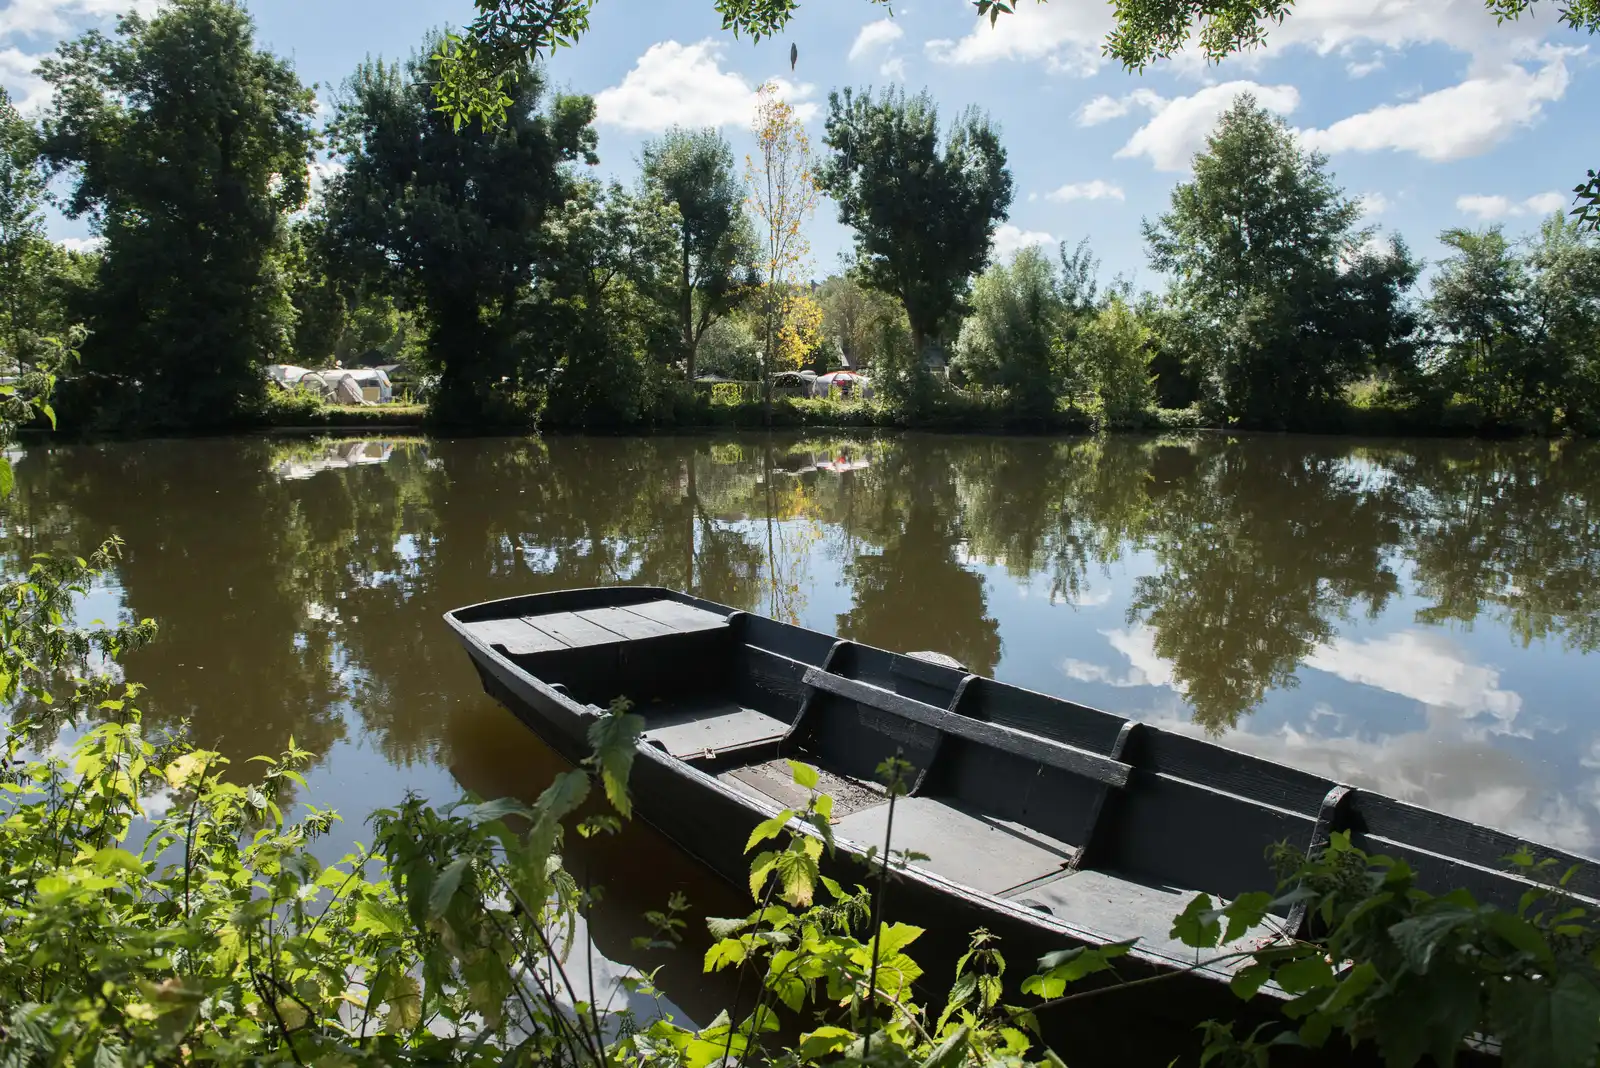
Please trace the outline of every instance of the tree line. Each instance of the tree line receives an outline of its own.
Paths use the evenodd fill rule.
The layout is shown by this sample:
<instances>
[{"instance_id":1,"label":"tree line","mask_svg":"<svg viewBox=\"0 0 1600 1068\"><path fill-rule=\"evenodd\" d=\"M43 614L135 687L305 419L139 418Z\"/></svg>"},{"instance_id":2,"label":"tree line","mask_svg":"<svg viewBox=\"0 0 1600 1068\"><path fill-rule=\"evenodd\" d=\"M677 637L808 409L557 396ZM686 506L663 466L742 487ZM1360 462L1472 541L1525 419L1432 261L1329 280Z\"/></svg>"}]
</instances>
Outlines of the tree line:
<instances>
[{"instance_id":1,"label":"tree line","mask_svg":"<svg viewBox=\"0 0 1600 1068\"><path fill-rule=\"evenodd\" d=\"M1528 243L1495 229L1450 231L1429 286L1407 244L1362 225L1360 206L1281 121L1244 96L1222 118L1165 212L1144 224L1150 263L1168 279L1165 291L1138 293L1120 279L1103 285L1088 245L1024 249L997 263L992 242L1015 191L998 127L975 108L944 124L928 94L833 92L817 153L791 108L764 87L743 172L717 130L673 130L646 145L632 185L594 179L598 140L591 98L550 92L541 68L526 59L498 75L502 104L463 121L454 38L433 35L405 62L366 61L339 87L325 131L315 130L316 99L286 61L256 47L250 17L231 0L179 0L151 18L124 16L113 36L92 31L64 44L38 69L55 94L38 123L0 101L0 357L15 371L47 365L75 346L82 357L61 369L60 416L79 429L219 428L264 419L295 399L268 388L264 364L402 363L437 423L458 426L630 426L705 422L718 399L694 385L704 375L761 383L764 404L741 416L771 420L773 375L786 369L854 367L871 375L877 421L1142 426L1175 407L1190 421L1272 428L1333 428L1371 411L1396 415L1408 426L1590 431L1600 425L1600 242L1557 215ZM842 269L818 282L804 230L824 194L854 237ZM88 222L100 240L93 251L68 251L45 237L41 211L58 176L60 210ZM322 148L337 162L317 188L312 168Z\"/></svg>"}]
</instances>

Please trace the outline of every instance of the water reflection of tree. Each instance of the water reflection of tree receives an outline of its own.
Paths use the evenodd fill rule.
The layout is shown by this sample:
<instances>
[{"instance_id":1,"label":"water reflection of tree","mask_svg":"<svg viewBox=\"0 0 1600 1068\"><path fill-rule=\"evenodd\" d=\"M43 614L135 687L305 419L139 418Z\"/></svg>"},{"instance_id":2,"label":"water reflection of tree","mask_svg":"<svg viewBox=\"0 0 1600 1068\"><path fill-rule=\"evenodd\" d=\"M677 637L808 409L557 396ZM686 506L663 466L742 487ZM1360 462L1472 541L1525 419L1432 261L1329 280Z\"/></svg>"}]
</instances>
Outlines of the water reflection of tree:
<instances>
[{"instance_id":1,"label":"water reflection of tree","mask_svg":"<svg viewBox=\"0 0 1600 1068\"><path fill-rule=\"evenodd\" d=\"M126 660L129 678L161 681L144 697L148 717L157 726L192 719L197 739L236 759L281 749L291 732L302 747L321 755L344 733L337 706L344 693L332 664L332 644L307 623L304 600L296 594L297 553L281 539L297 526L297 503L283 486L273 484L264 470L272 452L267 443L233 441L153 442L31 452L19 466L19 479L34 487L46 486L71 508L70 530L55 534L60 547L80 552L109 534L119 534L127 545L116 575L130 615L157 619L162 629L156 642Z\"/></svg>"},{"instance_id":2,"label":"water reflection of tree","mask_svg":"<svg viewBox=\"0 0 1600 1068\"><path fill-rule=\"evenodd\" d=\"M1333 637L1335 624L1361 602L1374 618L1399 588L1387 556L1401 538L1401 500L1395 491L1348 462L1341 448L1297 442L1258 441L1243 449L1215 439L1197 448L1194 473L1161 489L1147 529L1160 570L1139 579L1127 617L1154 630L1154 652L1169 662L1200 723L1215 731L1230 727L1261 701L1268 689L1294 685L1294 673L1308 653Z\"/></svg>"},{"instance_id":3,"label":"water reflection of tree","mask_svg":"<svg viewBox=\"0 0 1600 1068\"><path fill-rule=\"evenodd\" d=\"M1470 626L1482 617L1501 623L1523 645L1558 637L1565 648L1589 653L1600 647L1600 447L1587 442L1450 443L1416 449L1384 451L1377 456L1407 488L1412 532L1408 547L1413 558L1416 593L1433 603L1417 613L1419 621L1432 624L1457 623Z\"/></svg>"},{"instance_id":4,"label":"water reflection of tree","mask_svg":"<svg viewBox=\"0 0 1600 1068\"><path fill-rule=\"evenodd\" d=\"M1201 722L1221 730L1293 679L1302 661L1353 612L1378 613L1399 587L1394 562L1406 555L1425 624L1493 619L1523 642L1555 638L1586 652L1600 645L1594 575L1600 572L1600 451L1589 445L1429 443L1367 448L1318 439L970 439L911 436L848 445L869 467L821 472L811 460L845 445L780 439L605 438L399 443L382 464L329 469L289 482L272 475L285 447L263 440L142 443L29 451L18 467L18 495L5 506L0 564L13 572L37 549L85 550L113 531L129 543L116 577L130 612L162 621L162 639L130 662L131 676L153 684L147 700L156 723L192 717L198 734L236 757L279 748L289 735L322 754L355 723L395 762L439 755L441 722L476 681L437 618L459 604L541 590L634 581L690 590L730 606L798 618L821 559L834 559L853 602L835 621L841 634L895 650L939 649L986 673L999 664L1000 638L975 561L1000 566L1023 582L1046 576L1054 599L1082 602L1096 574L1136 548L1154 560L1136 586L1128 622L1145 627Z\"/></svg>"},{"instance_id":5,"label":"water reflection of tree","mask_svg":"<svg viewBox=\"0 0 1600 1068\"><path fill-rule=\"evenodd\" d=\"M931 650L954 656L976 673L992 674L1001 654L998 622L988 614L983 577L963 565L960 555L965 541L962 512L953 472L962 445L909 437L883 453L871 471L872 491L853 510L855 530L865 541L882 547L878 552L863 550L843 569L855 596L851 609L838 616L839 634L896 651Z\"/></svg>"},{"instance_id":6,"label":"water reflection of tree","mask_svg":"<svg viewBox=\"0 0 1600 1068\"><path fill-rule=\"evenodd\" d=\"M1003 563L1009 575L1025 582L1042 573L1049 579L1052 600L1078 601L1084 596L1091 566L1104 571L1142 536L1151 508L1147 486L1150 476L1149 444L1142 439L1097 437L1060 440L1040 439L993 439L963 443L954 463L964 529L971 555L988 564Z\"/></svg>"}]
</instances>

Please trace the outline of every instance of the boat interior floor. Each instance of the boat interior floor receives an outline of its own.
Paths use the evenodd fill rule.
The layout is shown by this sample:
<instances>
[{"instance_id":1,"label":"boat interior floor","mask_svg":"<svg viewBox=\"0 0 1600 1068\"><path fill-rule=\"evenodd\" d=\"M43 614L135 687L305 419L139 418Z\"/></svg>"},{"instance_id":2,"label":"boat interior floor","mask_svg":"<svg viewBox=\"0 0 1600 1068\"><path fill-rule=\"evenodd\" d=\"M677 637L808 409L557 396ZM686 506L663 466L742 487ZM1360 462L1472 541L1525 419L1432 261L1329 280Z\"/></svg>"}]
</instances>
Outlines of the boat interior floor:
<instances>
[{"instance_id":1,"label":"boat interior floor","mask_svg":"<svg viewBox=\"0 0 1600 1068\"><path fill-rule=\"evenodd\" d=\"M648 728L640 734L643 741L657 744L675 757L686 759L768 741L776 743L787 733L790 725L783 720L727 700L709 698L705 699L675 701L669 710L657 711L646 709Z\"/></svg>"},{"instance_id":2,"label":"boat interior floor","mask_svg":"<svg viewBox=\"0 0 1600 1068\"><path fill-rule=\"evenodd\" d=\"M1072 868L1076 848L1021 825L984 814L951 797L911 796L895 801L892 848L924 855L913 864L977 891L992 894L1094 932L1112 941L1138 938L1142 947L1181 960L1195 960L1195 950L1168 936L1174 917L1185 909L1194 891L1140 880L1122 873ZM889 812L886 795L857 781L819 769L818 790L835 798L834 835L863 848L883 845ZM786 759L724 771L717 777L738 789L791 808L804 806L809 792L795 784ZM1251 930L1218 952L1254 945L1274 932L1265 925Z\"/></svg>"}]
</instances>

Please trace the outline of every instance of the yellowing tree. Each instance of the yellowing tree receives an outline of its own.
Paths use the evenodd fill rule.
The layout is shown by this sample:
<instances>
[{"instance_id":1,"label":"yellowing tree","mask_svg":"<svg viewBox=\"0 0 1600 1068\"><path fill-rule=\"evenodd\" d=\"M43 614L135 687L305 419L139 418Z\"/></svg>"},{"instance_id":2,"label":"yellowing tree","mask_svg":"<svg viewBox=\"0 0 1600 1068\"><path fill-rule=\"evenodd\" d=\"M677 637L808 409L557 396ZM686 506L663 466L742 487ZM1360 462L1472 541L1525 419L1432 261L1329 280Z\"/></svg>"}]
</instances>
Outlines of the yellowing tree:
<instances>
[{"instance_id":1,"label":"yellowing tree","mask_svg":"<svg viewBox=\"0 0 1600 1068\"><path fill-rule=\"evenodd\" d=\"M810 259L810 247L801 226L814 213L818 196L813 171L809 138L791 106L779 97L776 84L768 83L760 87L753 128L758 144L758 154L747 155L746 180L750 194L748 202L761 230L760 261L755 265L763 277L760 309L763 323L763 399L770 419L771 376L782 364L782 342L789 293Z\"/></svg>"},{"instance_id":2,"label":"yellowing tree","mask_svg":"<svg viewBox=\"0 0 1600 1068\"><path fill-rule=\"evenodd\" d=\"M797 293L788 296L781 301L775 358L773 364L773 371L793 370L800 368L822 343L824 315L821 305L807 294Z\"/></svg>"}]
</instances>

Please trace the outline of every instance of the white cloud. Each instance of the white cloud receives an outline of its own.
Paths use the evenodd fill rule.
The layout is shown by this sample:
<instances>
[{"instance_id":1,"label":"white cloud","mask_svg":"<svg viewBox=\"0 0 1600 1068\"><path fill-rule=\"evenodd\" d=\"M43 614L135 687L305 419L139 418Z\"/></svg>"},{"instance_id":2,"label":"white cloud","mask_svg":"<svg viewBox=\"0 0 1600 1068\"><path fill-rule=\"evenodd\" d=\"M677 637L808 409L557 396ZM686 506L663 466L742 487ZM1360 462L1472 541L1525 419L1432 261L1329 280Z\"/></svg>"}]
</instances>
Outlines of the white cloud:
<instances>
[{"instance_id":1,"label":"white cloud","mask_svg":"<svg viewBox=\"0 0 1600 1068\"><path fill-rule=\"evenodd\" d=\"M1292 85L1262 85L1252 81L1239 80L1206 87L1189 96L1143 103L1154 111L1152 118L1135 132L1128 142L1114 154L1119 158L1148 157L1158 171L1187 172L1195 155L1202 149L1218 119L1241 94L1252 93L1264 108L1282 114L1292 112L1299 105L1299 91Z\"/></svg>"},{"instance_id":2,"label":"white cloud","mask_svg":"<svg viewBox=\"0 0 1600 1068\"><path fill-rule=\"evenodd\" d=\"M752 119L757 99L756 88L738 73L719 68L723 46L708 39L688 46L672 40L650 46L619 85L607 88L595 95L598 122L639 132L659 132L674 126L706 126L747 125ZM817 116L817 104L805 100L814 93L814 87L773 78L781 97L793 105L796 117L804 123Z\"/></svg>"},{"instance_id":3,"label":"white cloud","mask_svg":"<svg viewBox=\"0 0 1600 1068\"><path fill-rule=\"evenodd\" d=\"M1412 45L1436 43L1476 55L1508 55L1526 48L1528 41L1538 38L1551 27L1541 19L1533 17L1502 26L1480 0L1299 0L1282 25L1269 30L1268 53L1293 45L1305 46L1323 55L1348 52L1365 42L1396 51Z\"/></svg>"},{"instance_id":4,"label":"white cloud","mask_svg":"<svg viewBox=\"0 0 1600 1068\"><path fill-rule=\"evenodd\" d=\"M58 240L58 244L69 251L74 252L91 252L99 249L103 243L103 238L97 237L82 238L78 237L65 237Z\"/></svg>"},{"instance_id":5,"label":"white cloud","mask_svg":"<svg viewBox=\"0 0 1600 1068\"><path fill-rule=\"evenodd\" d=\"M1384 68L1384 61L1380 57L1366 61L1352 61L1346 64L1346 73L1353 79L1359 79Z\"/></svg>"},{"instance_id":6,"label":"white cloud","mask_svg":"<svg viewBox=\"0 0 1600 1068\"><path fill-rule=\"evenodd\" d=\"M887 47L904 36L904 32L900 25L891 18L885 18L866 24L858 33L848 55L849 60L854 61L873 54Z\"/></svg>"},{"instance_id":7,"label":"white cloud","mask_svg":"<svg viewBox=\"0 0 1600 1068\"><path fill-rule=\"evenodd\" d=\"M14 104L22 114L30 114L46 106L54 90L33 71L43 56L27 54L14 47L0 50L0 86L4 86L12 98Z\"/></svg>"},{"instance_id":8,"label":"white cloud","mask_svg":"<svg viewBox=\"0 0 1600 1068\"><path fill-rule=\"evenodd\" d=\"M904 59L898 56L893 56L883 62L880 66L879 71L880 75L895 82L904 82L907 77L907 72Z\"/></svg>"},{"instance_id":9,"label":"white cloud","mask_svg":"<svg viewBox=\"0 0 1600 1068\"><path fill-rule=\"evenodd\" d=\"M1386 105L1343 119L1323 130L1301 131L1307 145L1332 153L1347 151L1372 152L1388 149L1412 152L1430 161L1449 161L1481 154L1504 140L1519 127L1530 125L1540 117L1545 103L1561 99L1570 81L1562 53L1555 54L1536 74L1517 64L1506 64L1490 74L1478 76L1403 104Z\"/></svg>"},{"instance_id":10,"label":"white cloud","mask_svg":"<svg viewBox=\"0 0 1600 1068\"><path fill-rule=\"evenodd\" d=\"M999 226L994 236L991 248L991 262L1001 262L1007 260L1021 249L1032 245L1051 244L1055 242L1055 238L1047 232L1023 230L1014 225L1008 223Z\"/></svg>"},{"instance_id":11,"label":"white cloud","mask_svg":"<svg viewBox=\"0 0 1600 1068\"><path fill-rule=\"evenodd\" d=\"M1483 220L1489 220L1528 215L1545 216L1566 206L1567 197L1557 192L1547 192L1528 197L1521 201L1515 202L1503 195L1464 195L1457 198L1455 207L1464 213L1474 215Z\"/></svg>"},{"instance_id":12,"label":"white cloud","mask_svg":"<svg viewBox=\"0 0 1600 1068\"><path fill-rule=\"evenodd\" d=\"M1125 630L1119 629L1100 632L1115 650L1128 660L1128 669L1120 674L1107 667L1070 658L1064 661L1061 669L1068 677L1078 681L1102 683L1120 688L1142 687L1147 686L1171 689L1181 694L1184 686L1176 681L1171 662L1161 657L1155 650L1156 631L1141 623Z\"/></svg>"},{"instance_id":13,"label":"white cloud","mask_svg":"<svg viewBox=\"0 0 1600 1068\"><path fill-rule=\"evenodd\" d=\"M1368 193L1359 197L1357 202L1363 218L1371 218L1385 213L1391 205L1388 198L1381 193Z\"/></svg>"},{"instance_id":14,"label":"white cloud","mask_svg":"<svg viewBox=\"0 0 1600 1068\"><path fill-rule=\"evenodd\" d=\"M1106 35L1112 28L1111 6L1102 0L1052 0L1048 3L1018 4L1014 13L1001 15L992 25L988 16L977 17L973 29L959 40L934 40L926 43L928 54L937 61L965 65L1014 60L1045 60L1050 69L1087 76L1099 70L1105 61L1101 50ZM970 12L972 7L963 0L963 7Z\"/></svg>"},{"instance_id":15,"label":"white cloud","mask_svg":"<svg viewBox=\"0 0 1600 1068\"><path fill-rule=\"evenodd\" d=\"M1303 662L1305 666L1332 674L1346 681L1370 686L1419 701L1431 707L1454 709L1470 717L1486 712L1500 723L1498 732L1507 733L1523 704L1519 694L1499 687L1499 672L1488 666L1470 663L1449 640L1432 632L1406 630L1375 639L1357 641L1341 637L1314 650Z\"/></svg>"},{"instance_id":16,"label":"white cloud","mask_svg":"<svg viewBox=\"0 0 1600 1068\"><path fill-rule=\"evenodd\" d=\"M346 166L342 160L330 157L325 159L314 158L309 165L311 191L314 196L324 191L329 180L343 171Z\"/></svg>"},{"instance_id":17,"label":"white cloud","mask_svg":"<svg viewBox=\"0 0 1600 1068\"><path fill-rule=\"evenodd\" d=\"M1059 202L1069 202L1079 200L1100 200L1104 199L1125 200L1125 192L1120 186L1098 179L1085 182L1064 184L1046 195L1046 199Z\"/></svg>"},{"instance_id":18,"label":"white cloud","mask_svg":"<svg viewBox=\"0 0 1600 1068\"><path fill-rule=\"evenodd\" d=\"M1158 111L1167 103L1159 94L1147 89L1138 89L1120 98L1103 95L1093 98L1080 109L1077 115L1077 123L1082 126L1093 126L1127 115L1136 105L1152 112Z\"/></svg>"},{"instance_id":19,"label":"white cloud","mask_svg":"<svg viewBox=\"0 0 1600 1068\"><path fill-rule=\"evenodd\" d=\"M0 37L30 35L63 36L86 20L104 19L133 10L144 16L152 15L158 6L157 0L11 0L7 7L0 9Z\"/></svg>"}]
</instances>

